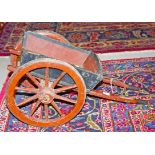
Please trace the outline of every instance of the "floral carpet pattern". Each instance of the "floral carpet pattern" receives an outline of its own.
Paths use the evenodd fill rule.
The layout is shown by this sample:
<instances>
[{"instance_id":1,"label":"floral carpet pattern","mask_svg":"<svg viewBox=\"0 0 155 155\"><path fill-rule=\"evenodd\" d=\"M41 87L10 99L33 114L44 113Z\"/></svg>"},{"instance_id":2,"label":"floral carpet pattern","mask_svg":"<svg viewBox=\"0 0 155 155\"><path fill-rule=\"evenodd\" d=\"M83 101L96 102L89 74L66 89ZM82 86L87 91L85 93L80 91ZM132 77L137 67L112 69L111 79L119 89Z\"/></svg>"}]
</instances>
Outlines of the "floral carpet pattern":
<instances>
[{"instance_id":1,"label":"floral carpet pattern","mask_svg":"<svg viewBox=\"0 0 155 155\"><path fill-rule=\"evenodd\" d=\"M13 23L9 22L11 23L6 23L0 34L0 56L5 56L9 55L9 48L13 48L19 39L21 39L25 31L28 30L34 31L35 30L51 30L63 35L67 39L75 46L98 53L118 52L125 51L144 50L155 49L155 23L104 23L100 22L96 23L90 23L82 22L84 23L69 22L59 23L55 22L47 23Z\"/></svg>"},{"instance_id":2,"label":"floral carpet pattern","mask_svg":"<svg viewBox=\"0 0 155 155\"><path fill-rule=\"evenodd\" d=\"M141 88L141 91L126 90L113 86L112 90L110 85L103 84L98 88L101 89L105 92L110 92L112 91L118 94L124 95L148 101L146 105L138 105L128 104L112 101L90 97L87 97L85 104L80 113L73 119L69 122L61 126L57 127L52 127L44 128L34 127L23 123L16 119L8 110L6 106L6 101L4 100L5 84L1 93L0 112L0 131L9 131L34 132L155 132L155 71L155 58L142 58L138 59L121 60L109 61L102 61L104 75L121 81L135 86Z\"/></svg>"}]
</instances>

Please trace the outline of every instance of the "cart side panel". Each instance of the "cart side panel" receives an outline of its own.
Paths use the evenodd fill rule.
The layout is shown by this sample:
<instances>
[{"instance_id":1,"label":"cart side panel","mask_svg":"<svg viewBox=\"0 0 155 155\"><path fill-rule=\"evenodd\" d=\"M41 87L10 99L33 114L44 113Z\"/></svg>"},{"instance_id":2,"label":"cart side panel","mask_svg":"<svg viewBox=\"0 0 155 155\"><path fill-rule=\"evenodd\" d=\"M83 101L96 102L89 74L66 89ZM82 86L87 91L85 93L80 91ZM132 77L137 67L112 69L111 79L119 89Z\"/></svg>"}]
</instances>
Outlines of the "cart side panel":
<instances>
[{"instance_id":1,"label":"cart side panel","mask_svg":"<svg viewBox=\"0 0 155 155\"><path fill-rule=\"evenodd\" d=\"M79 49L74 48L68 44L65 44L52 39L42 35L31 32L26 32L24 36L23 44L23 48L27 50L33 52L31 53L41 54L47 56L47 57L56 59L61 60L67 62L71 64L77 65L81 67L87 58L89 56L90 52L79 52Z\"/></svg>"}]
</instances>

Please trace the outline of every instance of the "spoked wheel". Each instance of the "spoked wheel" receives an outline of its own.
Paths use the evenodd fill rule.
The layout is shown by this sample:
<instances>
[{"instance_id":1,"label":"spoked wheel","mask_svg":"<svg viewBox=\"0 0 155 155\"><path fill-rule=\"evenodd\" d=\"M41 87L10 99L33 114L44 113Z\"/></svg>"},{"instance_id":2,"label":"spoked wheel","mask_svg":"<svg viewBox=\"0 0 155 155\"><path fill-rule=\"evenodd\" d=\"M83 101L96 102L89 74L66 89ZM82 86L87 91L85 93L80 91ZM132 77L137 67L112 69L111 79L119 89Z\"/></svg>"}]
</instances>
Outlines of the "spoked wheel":
<instances>
[{"instance_id":1,"label":"spoked wheel","mask_svg":"<svg viewBox=\"0 0 155 155\"><path fill-rule=\"evenodd\" d=\"M35 126L40 126L44 127L61 125L69 121L73 118L79 113L82 108L85 101L86 91L85 85L83 80L81 76L74 67L68 64L61 61L46 58L42 59L35 60L25 64L17 69L13 74L9 82L7 92L7 101L8 107L14 116L25 123Z\"/></svg>"}]
</instances>

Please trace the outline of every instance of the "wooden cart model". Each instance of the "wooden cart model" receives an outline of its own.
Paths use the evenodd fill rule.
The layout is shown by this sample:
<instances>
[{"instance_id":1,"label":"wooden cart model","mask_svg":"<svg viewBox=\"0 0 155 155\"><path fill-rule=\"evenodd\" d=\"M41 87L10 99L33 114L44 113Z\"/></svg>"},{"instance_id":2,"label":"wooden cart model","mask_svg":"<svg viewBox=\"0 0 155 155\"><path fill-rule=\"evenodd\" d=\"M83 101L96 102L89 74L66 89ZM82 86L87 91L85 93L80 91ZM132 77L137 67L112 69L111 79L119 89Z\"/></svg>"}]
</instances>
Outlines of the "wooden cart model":
<instances>
[{"instance_id":1,"label":"wooden cart model","mask_svg":"<svg viewBox=\"0 0 155 155\"><path fill-rule=\"evenodd\" d=\"M73 46L62 36L56 33L47 31L34 31L36 32L27 31L24 35L23 40L19 42L15 48L10 50L11 56L11 65L7 66L9 71L13 72L8 84L6 96L7 102L7 106L14 116L23 122L35 126L40 126L44 127L53 126L58 126L63 124L69 121L75 117L81 110L85 102L86 94L91 96L128 103L135 104L139 103L143 103L143 101L139 101L135 99L124 97L117 95L104 93L103 91L97 89L98 84L103 82L108 84L112 83L111 84L125 88L137 90L137 88L128 85L117 81L113 81L103 76L102 67L99 59L96 54ZM19 99L19 95L24 96Z\"/></svg>"}]
</instances>

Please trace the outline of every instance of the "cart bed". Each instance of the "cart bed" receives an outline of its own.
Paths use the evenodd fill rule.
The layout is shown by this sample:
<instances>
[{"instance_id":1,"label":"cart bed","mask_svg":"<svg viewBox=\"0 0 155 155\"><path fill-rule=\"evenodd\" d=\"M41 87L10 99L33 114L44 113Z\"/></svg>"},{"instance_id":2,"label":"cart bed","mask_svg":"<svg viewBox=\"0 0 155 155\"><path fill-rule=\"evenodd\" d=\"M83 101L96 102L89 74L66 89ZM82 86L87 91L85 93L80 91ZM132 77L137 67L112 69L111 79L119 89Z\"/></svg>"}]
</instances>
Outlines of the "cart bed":
<instances>
[{"instance_id":1,"label":"cart bed","mask_svg":"<svg viewBox=\"0 0 155 155\"><path fill-rule=\"evenodd\" d=\"M83 78L85 82L87 90L88 91L92 89L101 81L102 77L102 68L100 62L98 58L95 54L90 51L88 51L72 46L73 45L63 43L47 37L37 33L28 31L29 32L25 32L23 41L23 45L21 57L21 65L22 65L32 60L33 60L41 58L48 58L60 60L68 63L74 66L79 72ZM70 84L71 82L69 77L65 77L64 81ZM41 69L40 70L37 74L43 75ZM59 74L57 70L55 73L55 77Z\"/></svg>"}]
</instances>

